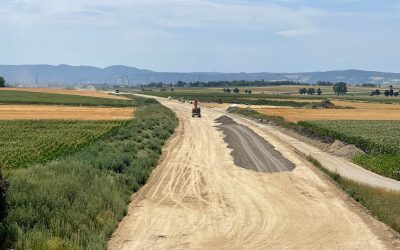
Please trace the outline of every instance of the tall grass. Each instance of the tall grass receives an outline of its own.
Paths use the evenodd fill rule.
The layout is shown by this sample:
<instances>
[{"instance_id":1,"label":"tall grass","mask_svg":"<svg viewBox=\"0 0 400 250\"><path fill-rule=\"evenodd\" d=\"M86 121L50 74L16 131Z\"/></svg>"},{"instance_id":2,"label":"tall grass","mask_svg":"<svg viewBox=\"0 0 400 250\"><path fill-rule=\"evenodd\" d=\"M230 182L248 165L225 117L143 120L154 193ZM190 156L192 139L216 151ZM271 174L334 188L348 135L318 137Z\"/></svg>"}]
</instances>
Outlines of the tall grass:
<instances>
[{"instance_id":1,"label":"tall grass","mask_svg":"<svg viewBox=\"0 0 400 250\"><path fill-rule=\"evenodd\" d=\"M341 176L337 173L331 172L322 166L316 159L309 157L309 161L319 168L333 179L337 185L353 198L354 200L362 205L369 210L374 217L390 226L396 231L400 232L400 192L393 191L389 191L384 189L368 186L348 179Z\"/></svg>"},{"instance_id":2,"label":"tall grass","mask_svg":"<svg viewBox=\"0 0 400 250\"><path fill-rule=\"evenodd\" d=\"M107 241L119 221L125 214L131 193L137 191L146 181L152 170L156 165L162 150L162 146L167 138L172 134L177 124L177 119L173 112L152 101L144 101L144 106L139 108L135 114L136 119L129 122L112 136L106 139L92 144L86 148L62 160L17 171L10 179L11 187L9 192L10 212L7 223L12 232L11 238L15 242L14 249L105 249Z\"/></svg>"}]
</instances>

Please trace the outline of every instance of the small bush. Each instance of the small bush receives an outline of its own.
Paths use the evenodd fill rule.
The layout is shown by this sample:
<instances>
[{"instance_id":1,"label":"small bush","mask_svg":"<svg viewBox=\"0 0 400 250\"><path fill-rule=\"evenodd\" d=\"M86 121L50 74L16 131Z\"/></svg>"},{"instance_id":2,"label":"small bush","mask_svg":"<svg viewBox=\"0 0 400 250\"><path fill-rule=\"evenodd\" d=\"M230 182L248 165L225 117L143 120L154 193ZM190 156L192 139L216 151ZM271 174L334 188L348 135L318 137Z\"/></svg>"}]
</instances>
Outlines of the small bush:
<instances>
[{"instance_id":1,"label":"small bush","mask_svg":"<svg viewBox=\"0 0 400 250\"><path fill-rule=\"evenodd\" d=\"M369 210L370 210L373 216L385 223L400 233L400 192L386 190L361 184L348 179L344 178L337 174L331 172L325 169L318 161L311 157L309 157L308 160L321 170L326 173L335 181L337 185L347 193L356 201L362 205Z\"/></svg>"}]
</instances>

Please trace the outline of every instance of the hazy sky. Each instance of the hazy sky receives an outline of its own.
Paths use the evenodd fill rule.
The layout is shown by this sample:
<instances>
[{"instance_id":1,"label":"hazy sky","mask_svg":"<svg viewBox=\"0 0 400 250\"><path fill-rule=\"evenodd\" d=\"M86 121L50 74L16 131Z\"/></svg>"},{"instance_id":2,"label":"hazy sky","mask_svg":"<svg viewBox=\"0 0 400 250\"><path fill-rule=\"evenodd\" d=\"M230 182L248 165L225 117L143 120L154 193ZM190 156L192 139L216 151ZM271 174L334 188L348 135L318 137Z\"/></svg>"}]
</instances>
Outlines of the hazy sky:
<instances>
[{"instance_id":1,"label":"hazy sky","mask_svg":"<svg viewBox=\"0 0 400 250\"><path fill-rule=\"evenodd\" d=\"M360 69L400 72L400 0L218 0L35 0L0 0L0 64L60 64L104 66L121 64L160 71L212 71L237 72L293 72L355 68Z\"/></svg>"}]
</instances>

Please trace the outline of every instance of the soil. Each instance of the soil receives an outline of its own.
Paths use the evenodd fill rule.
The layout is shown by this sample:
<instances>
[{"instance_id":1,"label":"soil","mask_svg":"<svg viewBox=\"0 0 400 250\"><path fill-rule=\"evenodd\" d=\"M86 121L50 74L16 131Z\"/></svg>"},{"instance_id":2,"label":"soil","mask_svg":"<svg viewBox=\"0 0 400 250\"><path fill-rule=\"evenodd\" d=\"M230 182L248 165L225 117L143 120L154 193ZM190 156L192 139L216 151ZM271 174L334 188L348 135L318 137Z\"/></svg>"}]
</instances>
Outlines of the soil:
<instances>
[{"instance_id":1,"label":"soil","mask_svg":"<svg viewBox=\"0 0 400 250\"><path fill-rule=\"evenodd\" d=\"M332 143L326 151L327 152L337 156L343 157L349 159L350 159L355 156L361 154L365 154L362 150L358 148L354 145L350 144L346 144L338 140L337 140L333 143Z\"/></svg>"},{"instance_id":2,"label":"soil","mask_svg":"<svg viewBox=\"0 0 400 250\"><path fill-rule=\"evenodd\" d=\"M285 157L297 167L290 171L271 173L265 173L253 171L237 166L232 155L232 151L224 140L225 134L218 129L215 120L221 116L220 112L202 107L202 118L191 118L192 105L162 98L157 98L161 103L175 111L181 121L175 135L164 148L163 160L152 174L149 182L134 195L126 217L120 224L109 243L109 249L391 249L395 248L386 227L378 223L369 215L361 212L346 200L346 196L318 172L283 140L276 139L270 132L246 120L229 115L234 121L247 127L263 138Z\"/></svg>"},{"instance_id":3,"label":"soil","mask_svg":"<svg viewBox=\"0 0 400 250\"><path fill-rule=\"evenodd\" d=\"M255 108L255 110L263 114L275 116L280 116L284 117L288 121L295 122L309 120L400 120L400 109L394 109L389 112L378 109L312 109L290 108Z\"/></svg>"}]
</instances>

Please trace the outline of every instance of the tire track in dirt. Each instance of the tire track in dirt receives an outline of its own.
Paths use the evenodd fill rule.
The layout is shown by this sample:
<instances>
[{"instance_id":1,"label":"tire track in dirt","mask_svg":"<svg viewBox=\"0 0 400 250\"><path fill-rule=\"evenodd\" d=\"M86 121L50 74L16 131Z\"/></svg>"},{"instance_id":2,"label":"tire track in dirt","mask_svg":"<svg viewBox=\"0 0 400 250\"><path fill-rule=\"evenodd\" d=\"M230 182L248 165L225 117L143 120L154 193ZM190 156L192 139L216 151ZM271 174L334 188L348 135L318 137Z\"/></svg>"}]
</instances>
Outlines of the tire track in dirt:
<instances>
[{"instance_id":1,"label":"tire track in dirt","mask_svg":"<svg viewBox=\"0 0 400 250\"><path fill-rule=\"evenodd\" d=\"M163 104L176 112L181 122L175 136L164 149L164 157L146 185L134 196L127 215L121 223L109 243L109 249L300 249L384 249L394 247L380 237L385 229L372 227L368 222L374 220L367 215L357 212L344 201L343 196L336 188L310 169L309 164L294 153L288 151L282 152L281 146L274 145L281 154L297 166L293 171L268 174L252 171L236 166L228 148L222 132L217 129L214 121L221 113L203 108L203 119L191 118L191 106L177 102L160 99Z\"/></svg>"}]
</instances>

